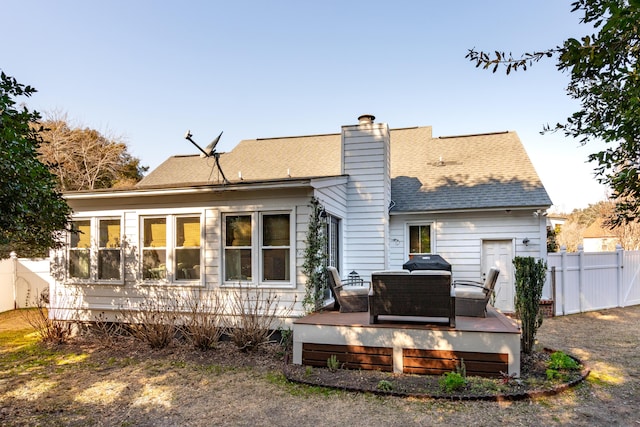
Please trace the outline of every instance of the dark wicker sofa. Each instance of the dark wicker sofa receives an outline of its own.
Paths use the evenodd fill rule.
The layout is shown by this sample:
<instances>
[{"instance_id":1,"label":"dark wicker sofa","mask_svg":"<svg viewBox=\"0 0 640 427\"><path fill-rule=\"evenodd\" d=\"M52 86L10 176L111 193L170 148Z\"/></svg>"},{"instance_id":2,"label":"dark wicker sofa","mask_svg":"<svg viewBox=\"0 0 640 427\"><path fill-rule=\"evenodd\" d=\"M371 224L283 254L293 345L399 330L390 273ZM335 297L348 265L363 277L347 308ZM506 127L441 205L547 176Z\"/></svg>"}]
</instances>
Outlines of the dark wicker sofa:
<instances>
[{"instance_id":1,"label":"dark wicker sofa","mask_svg":"<svg viewBox=\"0 0 640 427\"><path fill-rule=\"evenodd\" d=\"M369 315L371 324L380 322L378 316L410 316L424 318L428 317L431 322L443 321L453 328L455 324L455 292L452 286L451 277L451 272L436 270L415 270L411 272L403 271L391 271L373 272L372 277L372 282L369 294Z\"/></svg>"}]
</instances>

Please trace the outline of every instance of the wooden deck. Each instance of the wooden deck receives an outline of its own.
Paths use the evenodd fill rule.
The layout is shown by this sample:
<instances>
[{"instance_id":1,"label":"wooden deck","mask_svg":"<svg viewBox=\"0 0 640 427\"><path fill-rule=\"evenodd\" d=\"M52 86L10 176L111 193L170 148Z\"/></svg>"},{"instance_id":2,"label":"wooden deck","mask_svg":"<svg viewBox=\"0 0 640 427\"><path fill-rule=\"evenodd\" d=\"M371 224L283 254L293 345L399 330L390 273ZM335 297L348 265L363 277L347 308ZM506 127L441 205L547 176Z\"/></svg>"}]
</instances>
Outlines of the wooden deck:
<instances>
[{"instance_id":1,"label":"wooden deck","mask_svg":"<svg viewBox=\"0 0 640 427\"><path fill-rule=\"evenodd\" d=\"M381 317L378 324L369 324L368 312L342 313L335 311L323 311L309 315L294 322L293 329L294 341L293 362L297 364L326 367L328 357L335 355L343 367L354 369L375 369L399 373L438 374L453 371L463 359L468 375L499 376L502 372L518 376L520 367L520 329L514 321L490 307L486 318L456 316L456 327L432 322L440 319L431 319L400 317Z\"/></svg>"}]
</instances>

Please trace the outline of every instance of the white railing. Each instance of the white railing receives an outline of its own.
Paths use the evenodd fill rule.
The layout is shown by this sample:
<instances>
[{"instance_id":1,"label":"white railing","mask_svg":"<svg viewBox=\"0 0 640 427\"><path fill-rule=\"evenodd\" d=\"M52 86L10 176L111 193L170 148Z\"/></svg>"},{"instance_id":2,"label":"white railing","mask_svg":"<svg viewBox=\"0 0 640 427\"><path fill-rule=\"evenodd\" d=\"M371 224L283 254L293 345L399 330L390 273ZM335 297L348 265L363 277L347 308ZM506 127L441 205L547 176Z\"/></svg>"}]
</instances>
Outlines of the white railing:
<instances>
[{"instance_id":1,"label":"white railing","mask_svg":"<svg viewBox=\"0 0 640 427\"><path fill-rule=\"evenodd\" d=\"M555 304L555 315L563 315L640 304L640 251L624 251L619 245L615 252L584 252L581 245L576 253L567 253L564 249L557 253L549 253L547 279L543 295L552 298Z\"/></svg>"}]
</instances>

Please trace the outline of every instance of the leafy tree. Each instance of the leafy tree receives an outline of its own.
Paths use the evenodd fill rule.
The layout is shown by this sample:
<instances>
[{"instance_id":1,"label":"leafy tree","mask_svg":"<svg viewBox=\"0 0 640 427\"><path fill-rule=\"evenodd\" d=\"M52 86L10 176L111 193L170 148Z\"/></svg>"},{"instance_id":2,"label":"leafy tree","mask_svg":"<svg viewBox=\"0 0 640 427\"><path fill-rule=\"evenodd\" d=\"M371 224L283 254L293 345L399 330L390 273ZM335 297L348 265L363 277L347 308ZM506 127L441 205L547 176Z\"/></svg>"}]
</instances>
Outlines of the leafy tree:
<instances>
[{"instance_id":1,"label":"leafy tree","mask_svg":"<svg viewBox=\"0 0 640 427\"><path fill-rule=\"evenodd\" d=\"M570 97L579 101L581 108L566 119L564 123L558 123L553 130L560 130L584 144L590 141L599 140L606 142L607 148L589 156L589 160L596 164L595 170L599 181L609 186L616 201L616 211L610 222L615 226L636 221L640 215L640 180L638 176L640 165L640 30L640 0L577 0L572 3L572 12L581 13L580 23L592 25L596 33L584 36L579 40L571 37L560 46L543 51L527 53L517 58L503 52L488 53L471 49L466 56L478 66L495 71L502 67L509 73L527 67L544 58L557 57L557 70L569 72L570 76L567 92Z\"/></svg>"},{"instance_id":2,"label":"leafy tree","mask_svg":"<svg viewBox=\"0 0 640 427\"><path fill-rule=\"evenodd\" d=\"M66 114L56 114L42 123L43 127L42 135L43 143L40 147L40 159L49 166L52 172L58 177L60 189L64 191L89 190L105 188L132 186L141 179L143 174L149 168L141 166L139 160L128 153L127 146L121 138L104 135L94 129L78 127L70 125Z\"/></svg>"},{"instance_id":3,"label":"leafy tree","mask_svg":"<svg viewBox=\"0 0 640 427\"><path fill-rule=\"evenodd\" d=\"M539 305L545 280L547 268L546 262L542 259L537 260L532 257L516 257L512 260L515 267L515 280L516 296L515 303L516 313L521 322L521 344L522 352L526 354L532 353L536 335L538 329L542 323L542 317L539 310Z\"/></svg>"},{"instance_id":4,"label":"leafy tree","mask_svg":"<svg viewBox=\"0 0 640 427\"><path fill-rule=\"evenodd\" d=\"M37 150L41 144L39 129L31 125L40 119L39 113L16 105L15 97L28 97L37 91L34 88L18 83L16 79L0 72L0 159L0 258L6 258L12 250L24 256L39 254L59 245L58 234L61 230L66 230L71 210L56 188L56 179L46 166L38 160Z\"/></svg>"}]
</instances>

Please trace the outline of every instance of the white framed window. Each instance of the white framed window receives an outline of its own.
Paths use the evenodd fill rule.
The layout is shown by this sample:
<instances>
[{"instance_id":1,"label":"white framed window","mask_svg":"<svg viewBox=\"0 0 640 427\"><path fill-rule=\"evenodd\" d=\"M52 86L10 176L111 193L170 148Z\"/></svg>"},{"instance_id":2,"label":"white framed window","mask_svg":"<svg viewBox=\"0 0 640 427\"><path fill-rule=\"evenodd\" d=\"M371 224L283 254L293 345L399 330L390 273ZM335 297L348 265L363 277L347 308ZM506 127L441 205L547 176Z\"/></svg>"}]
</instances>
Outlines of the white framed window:
<instances>
[{"instance_id":1,"label":"white framed window","mask_svg":"<svg viewBox=\"0 0 640 427\"><path fill-rule=\"evenodd\" d=\"M123 282L122 240L121 218L103 217L76 219L72 220L72 232L69 239L67 268L68 276L72 281Z\"/></svg>"},{"instance_id":2,"label":"white framed window","mask_svg":"<svg viewBox=\"0 0 640 427\"><path fill-rule=\"evenodd\" d=\"M261 224L262 228L261 239L261 248L262 282L290 282L291 256L291 234L290 213L263 213L261 216Z\"/></svg>"},{"instance_id":3,"label":"white framed window","mask_svg":"<svg viewBox=\"0 0 640 427\"><path fill-rule=\"evenodd\" d=\"M417 254L426 254L435 253L434 224L431 222L426 222L424 223L413 223L407 225L408 245L408 250L409 258Z\"/></svg>"},{"instance_id":4,"label":"white framed window","mask_svg":"<svg viewBox=\"0 0 640 427\"><path fill-rule=\"evenodd\" d=\"M202 218L200 214L182 214L178 215L152 215L140 217L140 238L142 279L147 282L158 282L188 283L201 282L202 266Z\"/></svg>"},{"instance_id":5,"label":"white framed window","mask_svg":"<svg viewBox=\"0 0 640 427\"><path fill-rule=\"evenodd\" d=\"M292 286L292 268L294 264L292 246L293 226L291 221L292 213L288 211L270 211L245 213L224 213L223 218L223 280L226 285L239 285L251 283L267 286Z\"/></svg>"},{"instance_id":6,"label":"white framed window","mask_svg":"<svg viewBox=\"0 0 640 427\"><path fill-rule=\"evenodd\" d=\"M253 279L253 251L252 246L253 234L252 215L248 214L231 214L224 217L224 278L224 282L251 282Z\"/></svg>"}]
</instances>

